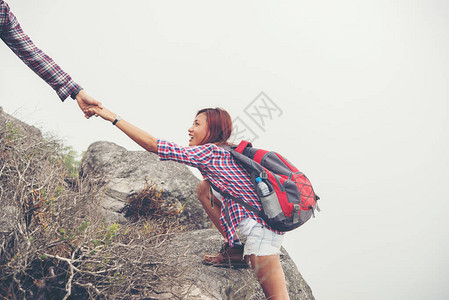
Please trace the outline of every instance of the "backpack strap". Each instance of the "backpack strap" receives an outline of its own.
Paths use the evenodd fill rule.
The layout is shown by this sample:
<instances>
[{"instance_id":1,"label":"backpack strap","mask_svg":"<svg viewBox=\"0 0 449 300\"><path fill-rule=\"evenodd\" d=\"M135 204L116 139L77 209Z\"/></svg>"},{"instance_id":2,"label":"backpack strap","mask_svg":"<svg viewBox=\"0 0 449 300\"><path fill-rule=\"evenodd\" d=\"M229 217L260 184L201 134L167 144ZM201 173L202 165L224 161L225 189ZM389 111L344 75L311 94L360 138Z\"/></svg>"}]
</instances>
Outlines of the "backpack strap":
<instances>
[{"instance_id":1,"label":"backpack strap","mask_svg":"<svg viewBox=\"0 0 449 300\"><path fill-rule=\"evenodd\" d=\"M259 210L257 208L253 207L238 197L236 197L228 193L222 191L213 184L214 183L209 182L210 185L224 197L233 199L236 202L247 209L255 214L260 217L263 218L263 216ZM229 205L227 201L225 204L224 202L225 208L225 216L226 220L230 225L231 220L230 219L229 209Z\"/></svg>"},{"instance_id":2,"label":"backpack strap","mask_svg":"<svg viewBox=\"0 0 449 300\"><path fill-rule=\"evenodd\" d=\"M227 193L225 193L227 197L231 198L236 202L247 209L248 210L253 212L254 213L258 216L262 218L262 215L259 213L262 211L260 211L256 208L250 205L249 204L238 197L236 197Z\"/></svg>"},{"instance_id":3,"label":"backpack strap","mask_svg":"<svg viewBox=\"0 0 449 300\"><path fill-rule=\"evenodd\" d=\"M235 151L236 151L240 153L244 153L243 152L247 146L253 147L251 146L253 145L249 142L244 140L243 139L235 149Z\"/></svg>"}]
</instances>

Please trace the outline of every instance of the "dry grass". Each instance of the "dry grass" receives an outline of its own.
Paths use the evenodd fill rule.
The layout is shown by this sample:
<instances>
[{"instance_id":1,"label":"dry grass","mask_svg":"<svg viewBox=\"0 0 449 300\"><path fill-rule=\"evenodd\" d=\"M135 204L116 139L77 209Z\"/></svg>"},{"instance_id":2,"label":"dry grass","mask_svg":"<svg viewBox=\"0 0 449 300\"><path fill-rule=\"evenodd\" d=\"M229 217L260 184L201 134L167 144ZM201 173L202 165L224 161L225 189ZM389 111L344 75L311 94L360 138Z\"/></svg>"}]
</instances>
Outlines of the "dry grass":
<instances>
[{"instance_id":1,"label":"dry grass","mask_svg":"<svg viewBox=\"0 0 449 300\"><path fill-rule=\"evenodd\" d=\"M158 189L157 185L150 183L145 178L145 184L142 190L129 198L128 201L123 210L125 217L135 222L139 220L149 220L147 219L155 220L157 219L172 220L176 219L177 215L180 213L181 209L177 209L175 205L169 203L162 198L163 190Z\"/></svg>"},{"instance_id":2,"label":"dry grass","mask_svg":"<svg viewBox=\"0 0 449 300\"><path fill-rule=\"evenodd\" d=\"M0 214L0 299L121 299L142 298L151 291L157 282L174 275L168 273L169 269L152 254L157 252L171 235L181 230L177 220L177 211L164 208L160 193L155 187L148 184L146 188L132 199L127 207L128 215L135 221L124 225L114 224L106 227L100 214L98 199L102 192L96 183L99 178L71 178L66 168L63 145L52 137L33 136L11 122L0 123L0 199L2 208Z\"/></svg>"}]
</instances>

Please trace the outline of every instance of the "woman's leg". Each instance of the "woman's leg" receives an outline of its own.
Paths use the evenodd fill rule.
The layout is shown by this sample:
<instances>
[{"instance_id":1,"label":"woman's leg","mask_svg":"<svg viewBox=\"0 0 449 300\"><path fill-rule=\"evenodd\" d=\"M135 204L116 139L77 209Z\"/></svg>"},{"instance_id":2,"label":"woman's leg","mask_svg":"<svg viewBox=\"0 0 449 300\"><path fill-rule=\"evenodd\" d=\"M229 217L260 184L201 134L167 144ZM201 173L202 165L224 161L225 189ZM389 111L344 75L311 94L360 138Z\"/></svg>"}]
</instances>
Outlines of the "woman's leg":
<instances>
[{"instance_id":1,"label":"woman's leg","mask_svg":"<svg viewBox=\"0 0 449 300\"><path fill-rule=\"evenodd\" d=\"M197 192L198 198L203 206L207 214L212 222L222 235L225 239L226 238L225 234L221 226L220 222L221 206L221 202L211 193L210 189L210 185L205 179L198 184L197 188ZM211 201L211 197L214 202L214 204L212 208Z\"/></svg>"},{"instance_id":2,"label":"woman's leg","mask_svg":"<svg viewBox=\"0 0 449 300\"><path fill-rule=\"evenodd\" d=\"M280 263L280 256L278 255L258 256L254 255L250 255L250 259L253 270L254 269L255 273L267 299L274 300L283 300L290 299L287 291L284 273L282 267Z\"/></svg>"},{"instance_id":3,"label":"woman's leg","mask_svg":"<svg viewBox=\"0 0 449 300\"><path fill-rule=\"evenodd\" d=\"M215 266L244 268L249 267L249 259L243 256L243 245L236 245L231 248L226 242L218 254L206 255L203 258L203 263ZM197 191L198 197L209 217L215 226L226 240L226 237L220 223L221 208L222 202L213 195L210 190L210 185L207 181L203 181L198 184ZM213 207L211 203L211 197L213 202Z\"/></svg>"},{"instance_id":4,"label":"woman's leg","mask_svg":"<svg viewBox=\"0 0 449 300\"><path fill-rule=\"evenodd\" d=\"M203 258L203 263L215 266L220 266L245 268L249 266L248 262L248 258L244 259L243 252L243 245L230 247L226 242L218 254L206 255ZM212 194L210 190L210 185L207 181L203 181L198 184L197 191L198 197L210 219L225 239L226 237L220 223L221 207L221 201ZM210 198L214 201L212 206Z\"/></svg>"}]
</instances>

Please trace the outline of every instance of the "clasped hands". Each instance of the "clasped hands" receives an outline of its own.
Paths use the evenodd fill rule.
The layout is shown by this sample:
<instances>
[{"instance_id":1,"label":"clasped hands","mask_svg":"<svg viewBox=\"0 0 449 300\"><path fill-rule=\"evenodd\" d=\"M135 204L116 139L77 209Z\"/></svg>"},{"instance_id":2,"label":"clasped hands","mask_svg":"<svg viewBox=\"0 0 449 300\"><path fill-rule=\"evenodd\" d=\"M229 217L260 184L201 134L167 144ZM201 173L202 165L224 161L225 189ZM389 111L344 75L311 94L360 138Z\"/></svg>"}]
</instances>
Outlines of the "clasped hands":
<instances>
[{"instance_id":1,"label":"clasped hands","mask_svg":"<svg viewBox=\"0 0 449 300\"><path fill-rule=\"evenodd\" d=\"M96 100L90 96L82 89L76 96L76 100L80 108L84 113L86 118L88 119L92 116L100 116L104 119L112 122L116 119L117 115L112 112L104 107L103 107L102 103Z\"/></svg>"},{"instance_id":2,"label":"clasped hands","mask_svg":"<svg viewBox=\"0 0 449 300\"><path fill-rule=\"evenodd\" d=\"M85 116L88 120L92 115L96 114L92 111L88 109L92 107L103 108L102 103L96 100L90 96L83 90L81 90L76 96L75 98L78 104L78 105L85 115Z\"/></svg>"},{"instance_id":3,"label":"clasped hands","mask_svg":"<svg viewBox=\"0 0 449 300\"><path fill-rule=\"evenodd\" d=\"M96 105L91 105L86 108L86 115L93 116L93 115L102 117L105 120L112 122L117 118L117 115L111 111L104 107L94 106Z\"/></svg>"}]
</instances>

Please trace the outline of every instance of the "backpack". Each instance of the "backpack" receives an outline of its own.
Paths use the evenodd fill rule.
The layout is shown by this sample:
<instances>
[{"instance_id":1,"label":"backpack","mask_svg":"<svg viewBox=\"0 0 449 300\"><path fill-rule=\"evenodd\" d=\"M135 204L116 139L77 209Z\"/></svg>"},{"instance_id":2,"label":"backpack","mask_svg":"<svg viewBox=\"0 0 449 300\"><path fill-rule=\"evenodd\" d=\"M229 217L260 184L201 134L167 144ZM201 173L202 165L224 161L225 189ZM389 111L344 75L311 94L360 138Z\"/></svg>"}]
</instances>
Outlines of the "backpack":
<instances>
[{"instance_id":1,"label":"backpack","mask_svg":"<svg viewBox=\"0 0 449 300\"><path fill-rule=\"evenodd\" d=\"M221 191L220 193L232 199L264 220L273 229L284 232L292 230L300 226L310 219L312 215L315 217L314 210L320 211L316 201L320 199L315 193L309 179L284 157L276 152L253 148L251 143L246 141L241 141L239 145L235 147L222 147L229 151L232 155L249 174L254 187L263 207L260 211L241 199ZM258 186L260 179L268 186L269 191L268 195L263 196Z\"/></svg>"}]
</instances>

